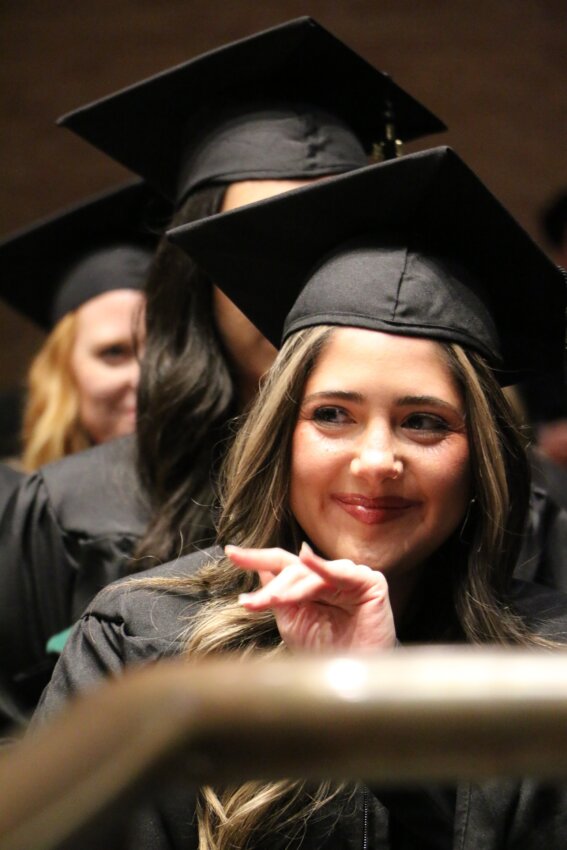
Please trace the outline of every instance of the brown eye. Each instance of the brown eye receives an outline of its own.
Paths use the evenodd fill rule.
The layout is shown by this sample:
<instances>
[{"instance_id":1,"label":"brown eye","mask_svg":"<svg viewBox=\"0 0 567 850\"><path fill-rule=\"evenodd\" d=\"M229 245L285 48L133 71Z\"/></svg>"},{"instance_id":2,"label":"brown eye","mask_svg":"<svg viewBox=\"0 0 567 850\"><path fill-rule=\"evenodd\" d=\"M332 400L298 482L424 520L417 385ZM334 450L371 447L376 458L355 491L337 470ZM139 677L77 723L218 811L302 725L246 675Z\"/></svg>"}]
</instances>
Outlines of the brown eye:
<instances>
[{"instance_id":1,"label":"brown eye","mask_svg":"<svg viewBox=\"0 0 567 850\"><path fill-rule=\"evenodd\" d=\"M313 421L323 424L342 424L351 420L351 418L347 412L343 408L330 405L327 405L316 408L312 415Z\"/></svg>"},{"instance_id":2,"label":"brown eye","mask_svg":"<svg viewBox=\"0 0 567 850\"><path fill-rule=\"evenodd\" d=\"M432 414L414 413L407 417L403 423L403 427L412 430L426 432L443 433L451 430L449 424L441 417Z\"/></svg>"},{"instance_id":3,"label":"brown eye","mask_svg":"<svg viewBox=\"0 0 567 850\"><path fill-rule=\"evenodd\" d=\"M125 345L116 344L116 345L107 346L99 352L99 357L106 363L110 365L117 365L122 363L129 359L132 354L131 349Z\"/></svg>"}]
</instances>

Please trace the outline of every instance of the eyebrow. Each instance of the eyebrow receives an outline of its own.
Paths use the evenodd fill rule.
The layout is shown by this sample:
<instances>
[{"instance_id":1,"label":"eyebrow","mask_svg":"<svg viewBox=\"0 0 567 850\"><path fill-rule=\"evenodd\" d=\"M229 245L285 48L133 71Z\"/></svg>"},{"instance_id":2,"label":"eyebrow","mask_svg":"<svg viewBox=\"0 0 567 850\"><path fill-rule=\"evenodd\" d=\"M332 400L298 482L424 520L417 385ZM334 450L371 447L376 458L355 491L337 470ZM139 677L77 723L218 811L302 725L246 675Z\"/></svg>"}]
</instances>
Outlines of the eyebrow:
<instances>
[{"instance_id":1,"label":"eyebrow","mask_svg":"<svg viewBox=\"0 0 567 850\"><path fill-rule=\"evenodd\" d=\"M346 401L351 401L357 403L362 403L365 397L360 393L350 391L334 390L330 389L330 390L321 391L309 394L310 395L304 397L303 403L325 398L331 398Z\"/></svg>"},{"instance_id":2,"label":"eyebrow","mask_svg":"<svg viewBox=\"0 0 567 850\"><path fill-rule=\"evenodd\" d=\"M438 397L430 395L407 395L396 399L396 405L402 407L406 406L421 405L448 409L453 411L460 415L463 415L460 410L450 403ZM310 394L304 398L303 403L311 402L320 399L333 399L362 404L365 400L365 396L359 392L328 389L330 390L321 391Z\"/></svg>"},{"instance_id":3,"label":"eyebrow","mask_svg":"<svg viewBox=\"0 0 567 850\"><path fill-rule=\"evenodd\" d=\"M451 409L452 410L458 410L454 405L436 396L424 395L413 396L410 395L399 398L396 403L401 406L418 405L427 405Z\"/></svg>"}]
</instances>

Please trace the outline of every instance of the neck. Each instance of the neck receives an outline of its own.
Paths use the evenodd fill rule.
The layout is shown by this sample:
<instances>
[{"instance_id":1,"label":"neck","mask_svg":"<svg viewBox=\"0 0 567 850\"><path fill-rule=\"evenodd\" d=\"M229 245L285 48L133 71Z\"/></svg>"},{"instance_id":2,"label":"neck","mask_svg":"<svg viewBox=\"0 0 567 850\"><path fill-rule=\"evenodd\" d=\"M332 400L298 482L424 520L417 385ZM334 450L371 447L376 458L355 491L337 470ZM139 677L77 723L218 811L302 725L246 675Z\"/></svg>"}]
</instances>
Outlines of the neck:
<instances>
[{"instance_id":1,"label":"neck","mask_svg":"<svg viewBox=\"0 0 567 850\"><path fill-rule=\"evenodd\" d=\"M387 576L390 602L397 630L403 629L403 625L412 619L423 598L423 575L424 569L421 565L399 576Z\"/></svg>"},{"instance_id":2,"label":"neck","mask_svg":"<svg viewBox=\"0 0 567 850\"><path fill-rule=\"evenodd\" d=\"M390 597L398 638L403 642L420 643L443 642L459 640L461 635L456 616L452 581L443 564L435 560L423 564L409 576L403 576L404 581L399 583L393 581L390 585Z\"/></svg>"}]
</instances>

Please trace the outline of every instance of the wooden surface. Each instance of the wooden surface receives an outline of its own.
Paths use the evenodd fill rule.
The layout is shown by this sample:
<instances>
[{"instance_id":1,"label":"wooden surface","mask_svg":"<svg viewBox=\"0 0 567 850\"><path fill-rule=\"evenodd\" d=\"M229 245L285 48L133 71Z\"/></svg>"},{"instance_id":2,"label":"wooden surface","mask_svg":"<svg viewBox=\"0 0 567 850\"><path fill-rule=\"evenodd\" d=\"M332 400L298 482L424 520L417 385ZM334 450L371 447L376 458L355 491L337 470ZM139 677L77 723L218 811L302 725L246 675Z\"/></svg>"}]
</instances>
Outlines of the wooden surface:
<instances>
[{"instance_id":1,"label":"wooden surface","mask_svg":"<svg viewBox=\"0 0 567 850\"><path fill-rule=\"evenodd\" d=\"M423 648L399 649L376 657L298 658L266 662L225 660L190 665L178 658L135 672L81 700L50 724L3 753L0 759L0 850L48 850L104 820L110 811L177 774L193 784L262 778L361 778L392 784L426 780L484 779L499 776L563 779L567 777L567 652Z\"/></svg>"}]
</instances>

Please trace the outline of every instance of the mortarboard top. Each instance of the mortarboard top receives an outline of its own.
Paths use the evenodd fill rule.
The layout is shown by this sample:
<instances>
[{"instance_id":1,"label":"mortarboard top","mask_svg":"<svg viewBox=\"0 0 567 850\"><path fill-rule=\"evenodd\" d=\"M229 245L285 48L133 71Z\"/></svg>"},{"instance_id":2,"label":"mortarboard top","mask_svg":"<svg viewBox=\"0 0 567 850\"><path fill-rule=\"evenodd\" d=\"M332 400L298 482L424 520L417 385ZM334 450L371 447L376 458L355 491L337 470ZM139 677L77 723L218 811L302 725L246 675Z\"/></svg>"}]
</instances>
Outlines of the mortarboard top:
<instances>
[{"instance_id":1,"label":"mortarboard top","mask_svg":"<svg viewBox=\"0 0 567 850\"><path fill-rule=\"evenodd\" d=\"M565 325L565 287L561 273L451 148L439 147L320 181L276 197L169 231L169 239L183 247L275 346L299 328L320 324L345 325L461 343L487 355L503 384L545 373L561 380Z\"/></svg>"},{"instance_id":2,"label":"mortarboard top","mask_svg":"<svg viewBox=\"0 0 567 850\"><path fill-rule=\"evenodd\" d=\"M212 182L231 182L248 179L297 178L343 172L367 164L367 155L386 135L385 123L393 122L396 138L404 141L445 130L445 125L411 96L309 17L303 17L218 48L63 116L58 121L142 177L158 191L179 204L193 188Z\"/></svg>"},{"instance_id":3,"label":"mortarboard top","mask_svg":"<svg viewBox=\"0 0 567 850\"><path fill-rule=\"evenodd\" d=\"M62 316L99 294L115 289L128 288L143 289L146 273L161 229L169 218L169 206L140 180L91 198L81 204L71 207L3 239L0 243L0 261L2 268L0 295L6 302L46 330L52 328Z\"/></svg>"}]
</instances>

